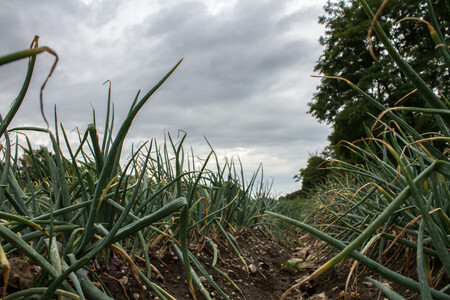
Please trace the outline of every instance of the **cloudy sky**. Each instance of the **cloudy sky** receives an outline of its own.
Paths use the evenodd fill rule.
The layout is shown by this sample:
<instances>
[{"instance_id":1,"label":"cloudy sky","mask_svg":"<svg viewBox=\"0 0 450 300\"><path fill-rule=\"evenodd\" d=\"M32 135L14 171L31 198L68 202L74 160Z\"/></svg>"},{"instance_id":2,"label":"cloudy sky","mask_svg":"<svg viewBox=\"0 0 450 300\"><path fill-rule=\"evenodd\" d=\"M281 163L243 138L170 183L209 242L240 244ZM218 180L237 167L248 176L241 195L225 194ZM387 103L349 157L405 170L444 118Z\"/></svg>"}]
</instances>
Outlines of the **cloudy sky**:
<instances>
[{"instance_id":1,"label":"cloudy sky","mask_svg":"<svg viewBox=\"0 0 450 300\"><path fill-rule=\"evenodd\" d=\"M99 127L103 126L108 89L102 84L109 79L112 83L112 97L115 107L117 129L139 89L146 93L180 58L185 59L173 75L143 108L133 124L127 139L130 144L155 138L161 142L166 131L175 136L180 129L187 133L186 146L191 147L198 156L205 157L209 148L205 140L206 136L219 157L231 159L239 156L248 175L263 163L265 180L274 181L274 193L278 195L295 191L300 186L291 179L305 165L309 154L320 151L327 143L328 128L307 114L307 105L320 81L309 76L314 74L313 67L322 51L318 40L325 29L316 22L326 1L288 0L90 0L68 1L0 0L0 55L28 48L35 34L40 35L39 46L48 46L58 53L59 63L44 92L45 110L48 119L52 124L55 104L60 120L68 131L78 128L83 132L92 119L92 107L96 111ZM38 58L31 89L11 126L46 126L39 112L39 89L53 62L52 55L42 54ZM26 60L0 67L0 84L1 114L5 115L21 86L26 70ZM33 143L48 143L46 135L33 138Z\"/></svg>"}]
</instances>

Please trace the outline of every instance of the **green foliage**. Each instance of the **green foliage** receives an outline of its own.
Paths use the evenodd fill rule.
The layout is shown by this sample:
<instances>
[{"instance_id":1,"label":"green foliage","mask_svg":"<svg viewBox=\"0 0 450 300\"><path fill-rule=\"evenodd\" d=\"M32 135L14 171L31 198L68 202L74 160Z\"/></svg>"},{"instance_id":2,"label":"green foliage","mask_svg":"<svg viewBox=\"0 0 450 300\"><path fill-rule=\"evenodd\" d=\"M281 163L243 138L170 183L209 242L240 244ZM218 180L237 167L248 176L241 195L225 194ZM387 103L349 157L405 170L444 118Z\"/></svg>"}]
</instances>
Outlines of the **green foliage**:
<instances>
[{"instance_id":1,"label":"green foliage","mask_svg":"<svg viewBox=\"0 0 450 300\"><path fill-rule=\"evenodd\" d=\"M23 148L24 152L22 156L19 159L18 167L18 171L21 177L23 182L31 181L32 182L41 182L44 180L43 173L39 170L47 168L44 155L44 151L48 153L48 150L43 148L30 150ZM70 170L71 168L70 162L64 159L64 170ZM55 153L49 153L50 157L55 161ZM50 170L46 170L47 174Z\"/></svg>"},{"instance_id":2,"label":"green foliage","mask_svg":"<svg viewBox=\"0 0 450 300\"><path fill-rule=\"evenodd\" d=\"M288 268L291 270L296 271L300 271L305 268L310 268L314 266L312 263L304 262L301 259L297 258L292 258L288 260L282 265L281 270Z\"/></svg>"},{"instance_id":3,"label":"green foliage","mask_svg":"<svg viewBox=\"0 0 450 300\"><path fill-rule=\"evenodd\" d=\"M319 41L325 48L314 69L323 75L343 77L354 83L384 106L393 107L399 100L416 88L396 66L393 59L388 53L378 39L372 37L377 62L372 58L368 50L367 34L370 22L357 0L349 1L328 1L325 7L325 15L320 18L319 22L326 26L326 33ZM405 1L392 0L388 3L380 20L380 26L390 35L393 46L403 55L413 69L427 82L429 86L445 95L449 92L448 82L450 78L447 65L443 64L427 27L422 23L415 21L396 22L407 16L421 18L431 22L431 16L426 5L421 0ZM364 125L370 128L375 120L370 115L378 115L378 109L366 101L362 95L348 87L344 81L327 78L323 78L313 99L309 104L311 113L319 120L332 124L333 130L329 138L331 146L337 146L342 139L351 142L366 136ZM402 117L419 132L438 130L432 116L412 112L402 112ZM442 32L447 35L444 39L450 34L450 22L446 0L433 1L434 10ZM401 104L422 108L426 105L418 92L406 98ZM337 158L352 161L356 159L346 147L340 147L334 151ZM367 3L373 8L377 8L382 1L371 0Z\"/></svg>"},{"instance_id":4,"label":"green foliage","mask_svg":"<svg viewBox=\"0 0 450 300\"><path fill-rule=\"evenodd\" d=\"M5 221L0 224L1 247L2 265L10 257L21 255L43 270L43 275L31 288L8 296L15 299L22 295L41 294L41 299L50 299L55 294L77 299L81 298L110 299L104 292L97 289L88 280L83 269L91 259L109 256L111 249L120 252L136 269L140 279L162 299L174 299L171 295L152 281L152 270L148 247L166 247L166 243L170 241L186 272L187 283L194 299L196 284L206 300L211 298L208 289L204 288L196 272L200 271L212 288L225 299L230 299L215 283L188 248L189 243L212 236L222 235L232 244L237 256L242 260L253 264L239 249L230 232L256 225L269 229L271 225L264 216L266 209L276 209L277 203L263 179L262 168L258 169L248 181L243 177L244 171L232 161L221 164L213 150L199 165L194 153L185 153L183 146L186 134L175 140L169 134L161 145L153 140L141 144L132 151L124 166L120 165L123 144L135 116L152 95L169 77L182 61L177 63L148 93L142 96L138 93L132 102L128 114L113 136L114 118L109 88L107 110L103 137L97 130L94 111L94 123L89 125L84 133L79 133L79 143L73 148L62 124L54 124L59 127L55 134L48 129L33 127L7 128L25 97L37 55L46 51L55 54L50 48L39 48L35 39L31 49L0 57L0 65L29 57L28 72L21 90L5 119L1 120L0 131L4 137L0 149L0 218ZM52 149L43 147L38 150L33 149L31 141L27 139L27 145L11 144L10 133L29 131L47 133ZM134 253L146 258L146 274L136 267L131 257ZM208 164L211 159L214 167L212 172ZM23 157L18 157L19 149L24 151ZM212 247L217 247L214 241L210 240ZM65 143L65 152L60 146Z\"/></svg>"},{"instance_id":5,"label":"green foliage","mask_svg":"<svg viewBox=\"0 0 450 300\"><path fill-rule=\"evenodd\" d=\"M449 150L450 134L450 108L448 100L449 84L448 73L438 73L441 67L448 70L450 66L450 52L442 32L448 32L448 19L439 21L434 13L442 2L433 7L431 1L419 4L411 13L424 10L429 14L433 27L427 33L436 49L430 53L424 48L422 36L416 40L417 49L410 45L414 51L406 52L398 46L414 25L390 39L383 29L392 29L382 22L375 22L374 29L385 50L381 57L387 55L386 61L394 61L399 71L392 74L394 83L400 70L408 85L417 89L417 103L411 95L399 106L386 107L390 102L373 94L370 87L365 87L368 92L363 90L359 77L354 78L356 84L346 78L336 77L327 79L341 82L359 98L378 110L375 127L380 131L366 130L366 137L358 142L343 144L359 158L359 164L336 159L332 166L340 176L334 176L311 197L310 202L314 209L306 223L272 212L266 212L270 215L302 229L325 241L339 252L304 280L293 286L283 295L282 300L295 288L331 268L347 257L351 257L380 275L378 280L387 279L420 294L423 299L450 299L447 282L450 275L450 221L449 190L450 168ZM408 264L416 267L416 273L405 272L388 259L389 252L394 247L399 251L404 251L411 260ZM388 6L385 10L387 15L407 13L411 2L397 2L393 4L403 6L394 12ZM359 1L369 20L373 20L377 5L370 5L364 0ZM415 117L426 118L434 121L433 127L420 130ZM394 299L402 299L400 295L380 285L382 291ZM449 16L450 6L445 6L439 11ZM349 66L358 55L347 61ZM421 21L415 20L416 24L424 25ZM387 71L391 72L390 65L386 65ZM436 71L436 78L429 77ZM399 91L404 87L400 81ZM346 7L345 2L340 2L341 6ZM357 17L359 10L353 10ZM352 28L352 22L346 28Z\"/></svg>"},{"instance_id":6,"label":"green foliage","mask_svg":"<svg viewBox=\"0 0 450 300\"><path fill-rule=\"evenodd\" d=\"M309 157L306 168L300 169L298 174L294 175L294 180L302 182L302 187L298 190L287 194L279 198L277 209L278 212L296 219L303 219L307 217L312 209L310 198L311 196L318 187L326 182L331 172L329 168L330 164L330 160L326 158L324 153L320 155L316 154Z\"/></svg>"},{"instance_id":7,"label":"green foliage","mask_svg":"<svg viewBox=\"0 0 450 300\"><path fill-rule=\"evenodd\" d=\"M308 195L316 186L325 182L330 172L329 168L329 160L322 156L318 155L311 155L308 160L305 168L300 169L299 174L294 176L295 181L302 181L302 186L299 195L304 197Z\"/></svg>"}]
</instances>

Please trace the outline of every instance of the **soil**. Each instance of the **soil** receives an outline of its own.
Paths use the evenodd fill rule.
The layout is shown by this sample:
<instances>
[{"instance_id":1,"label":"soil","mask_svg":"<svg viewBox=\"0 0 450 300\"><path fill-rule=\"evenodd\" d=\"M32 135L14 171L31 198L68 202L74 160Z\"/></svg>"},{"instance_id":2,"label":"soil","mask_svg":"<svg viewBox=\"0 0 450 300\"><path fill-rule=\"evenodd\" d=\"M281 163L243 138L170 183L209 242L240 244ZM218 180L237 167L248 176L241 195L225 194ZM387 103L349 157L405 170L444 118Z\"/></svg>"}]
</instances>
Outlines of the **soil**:
<instances>
[{"instance_id":1,"label":"soil","mask_svg":"<svg viewBox=\"0 0 450 300\"><path fill-rule=\"evenodd\" d=\"M215 239L218 249L218 258L216 266L231 279L233 284L211 267L213 259L213 248L205 241L200 241L190 247L192 251L213 279L228 296L232 299L265 300L280 299L281 295L300 280L308 276L325 261L318 258L329 250L323 243L306 234L296 239L296 244L283 242L274 237L270 236L258 229L239 233L234 237L246 258L244 264L224 239ZM154 267L151 280L157 284L177 299L193 299L189 291L182 262L176 256L170 244L166 244L164 248L152 254L151 260ZM347 261L339 266L300 286L287 295L286 300L299 299L323 300L330 299L344 299L344 292L351 262ZM129 266L120 262L116 268L109 267L108 269L97 264L96 272L116 299L160 299L150 288L145 289L135 280ZM347 295L347 299L385 299L384 295L379 293L378 289L364 279L368 276L378 279L372 273L366 270L359 270L356 280L352 279ZM388 282L384 283L407 299L419 299L419 295ZM206 288L210 293L212 299L223 299L206 281L204 277L200 277ZM398 268L403 268L407 265L414 265L400 259L401 253L397 253L398 258L393 257L398 263ZM144 273L145 264L142 258L135 257L135 261ZM199 300L206 299L197 288L196 295Z\"/></svg>"},{"instance_id":2,"label":"soil","mask_svg":"<svg viewBox=\"0 0 450 300\"><path fill-rule=\"evenodd\" d=\"M214 249L205 238L190 245L190 249L207 272L217 284L231 299L262 300L280 299L283 294L294 285L311 274L327 260L326 255L334 254L325 243L307 234L301 232L284 241L257 228L253 228L233 235L244 257L239 258L226 239L219 236L211 238L217 246L217 255L216 270L213 266ZM86 272L94 284L101 289L106 288L113 299L160 299L152 289L141 284L127 261L118 256L116 252L111 251L108 259L98 258L87 265L92 272ZM150 249L150 260L152 267L151 281L158 285L176 299L193 299L187 284L183 265L176 255L172 243L165 241L160 241ZM302 299L320 300L337 299L345 299L345 287L353 261L347 260L321 275L295 288L286 296L285 300ZM9 258L11 269L8 285L7 294L28 288L39 278L37 268L19 257ZM378 278L379 277L362 266L358 266L347 290L347 299L387 299L379 290L367 281L366 277ZM405 275L412 276L415 272L415 255L405 247L393 247L384 257L384 264ZM421 299L417 294L389 282L383 283L396 291L406 299ZM434 275L440 273L441 266L437 265L431 261L434 282L440 289L449 279ZM211 287L199 270L195 270L212 299L222 299L221 295ZM142 272L146 273L145 260L141 257L134 255L133 260ZM198 300L207 299L197 288L195 293Z\"/></svg>"}]
</instances>

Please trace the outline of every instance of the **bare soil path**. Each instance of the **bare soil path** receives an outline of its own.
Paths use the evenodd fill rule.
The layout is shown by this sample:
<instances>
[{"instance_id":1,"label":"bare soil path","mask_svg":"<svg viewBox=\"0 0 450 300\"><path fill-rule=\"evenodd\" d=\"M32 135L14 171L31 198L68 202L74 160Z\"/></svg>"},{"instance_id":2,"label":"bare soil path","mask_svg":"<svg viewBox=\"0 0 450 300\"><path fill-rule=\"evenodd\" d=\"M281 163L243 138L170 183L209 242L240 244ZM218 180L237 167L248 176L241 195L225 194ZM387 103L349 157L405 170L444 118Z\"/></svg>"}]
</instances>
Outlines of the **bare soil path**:
<instances>
[{"instance_id":1,"label":"bare soil path","mask_svg":"<svg viewBox=\"0 0 450 300\"><path fill-rule=\"evenodd\" d=\"M256 228L235 234L235 239L245 257L240 259L224 238L212 238L217 246L218 257L216 266L220 271L212 267L214 250L205 239L190 245L190 250L222 290L233 300L277 300L292 286L309 275L323 263L318 254L329 251L325 244L307 234L302 233L283 242L259 229ZM102 259L91 261L88 265L95 275L88 273L92 282L99 288L103 288L100 281L106 286L114 299L160 299L154 291L141 285L135 277L130 265L111 251L107 267ZM170 243L160 242L150 253L150 259L153 267L152 280L175 298L181 300L192 299L186 282L184 269L182 263L175 254ZM285 298L286 300L301 299L319 300L344 299L346 282L352 262L347 260L339 266L314 279L294 290ZM38 275L36 267L19 258L10 259L11 271L7 292L11 293L18 290L29 288ZM386 299L375 287L366 281L367 276L379 278L359 265L356 280L353 276L348 288L347 299ZM407 274L415 274L414 256L404 252L404 248L399 248L388 255L390 266ZM390 287L398 292L406 299L419 299L418 295L386 281ZM199 273L200 279L211 295L211 299L223 299L218 294ZM143 258L136 256L132 258L145 274L145 262ZM197 299L204 300L204 296L197 290Z\"/></svg>"},{"instance_id":2,"label":"bare soil path","mask_svg":"<svg viewBox=\"0 0 450 300\"><path fill-rule=\"evenodd\" d=\"M307 234L297 238L295 243L283 243L267 235L258 229L237 234L236 239L243 253L253 264L248 262L244 264L224 240L217 240L219 256L216 266L230 278L232 283L210 266L213 260L213 250L209 244L203 241L191 246L191 250L220 287L233 299L262 300L272 300L279 299L281 295L301 278L309 275L323 262L319 261L317 255L324 245ZM177 258L169 245L157 253L152 253L152 264L156 267L151 279L177 299L192 299L185 280L184 270L181 262ZM344 299L344 292L350 264L346 262L340 267L326 273L295 290L287 296L285 300L300 299L322 300L333 299ZM134 280L130 270L126 264L119 263L116 268L97 268L98 275L105 283L116 299L138 299L143 288ZM350 288L347 299L385 299L384 295L379 296L379 291L363 279L372 274L365 270L358 278ZM418 299L417 295L391 284L389 285L408 299ZM200 277L211 294L213 299L223 299L209 285L204 278ZM144 299L159 299L153 291L146 289L143 294ZM144 262L136 258L138 265L144 268ZM197 299L204 299L203 295L197 290Z\"/></svg>"}]
</instances>

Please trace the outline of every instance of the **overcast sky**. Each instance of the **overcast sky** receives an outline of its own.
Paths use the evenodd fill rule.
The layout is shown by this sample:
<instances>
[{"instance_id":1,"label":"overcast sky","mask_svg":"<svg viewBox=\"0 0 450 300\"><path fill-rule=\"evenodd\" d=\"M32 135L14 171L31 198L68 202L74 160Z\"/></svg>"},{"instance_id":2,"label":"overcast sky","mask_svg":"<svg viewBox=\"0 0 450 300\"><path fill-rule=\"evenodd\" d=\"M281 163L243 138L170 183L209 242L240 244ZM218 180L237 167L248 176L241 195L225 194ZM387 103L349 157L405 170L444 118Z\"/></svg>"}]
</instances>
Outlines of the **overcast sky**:
<instances>
[{"instance_id":1,"label":"overcast sky","mask_svg":"<svg viewBox=\"0 0 450 300\"><path fill-rule=\"evenodd\" d=\"M99 128L103 127L108 88L102 84L109 79L112 83L112 97L115 107L117 129L139 89L144 93L150 89L183 57L183 62L173 75L141 110L132 126L127 139L128 143L156 139L161 142L166 131L175 136L180 129L187 133L186 147L191 146L198 156L205 157L209 148L204 138L208 139L219 157L235 158L239 156L248 175L263 163L265 180L274 181L274 193L278 195L295 191L300 187L292 178L305 165L309 154L321 151L327 143L328 128L307 114L308 104L320 80L311 77L314 65L323 50L317 41L325 29L316 22L326 1L298 0L294 1L276 0L199 0L195 1L157 0L26 1L0 0L0 55L28 48L35 34L40 35L39 46L48 46L58 53L59 63L44 92L45 110L49 123L53 122L54 105L67 131L78 128L83 132L92 120L92 106L96 111ZM39 112L39 89L53 62L52 55L44 54L38 57L31 89L11 126L31 125L47 127ZM22 84L27 64L26 60L0 67L0 84L1 114L5 115ZM45 135L33 139L34 147L49 141Z\"/></svg>"}]
</instances>

